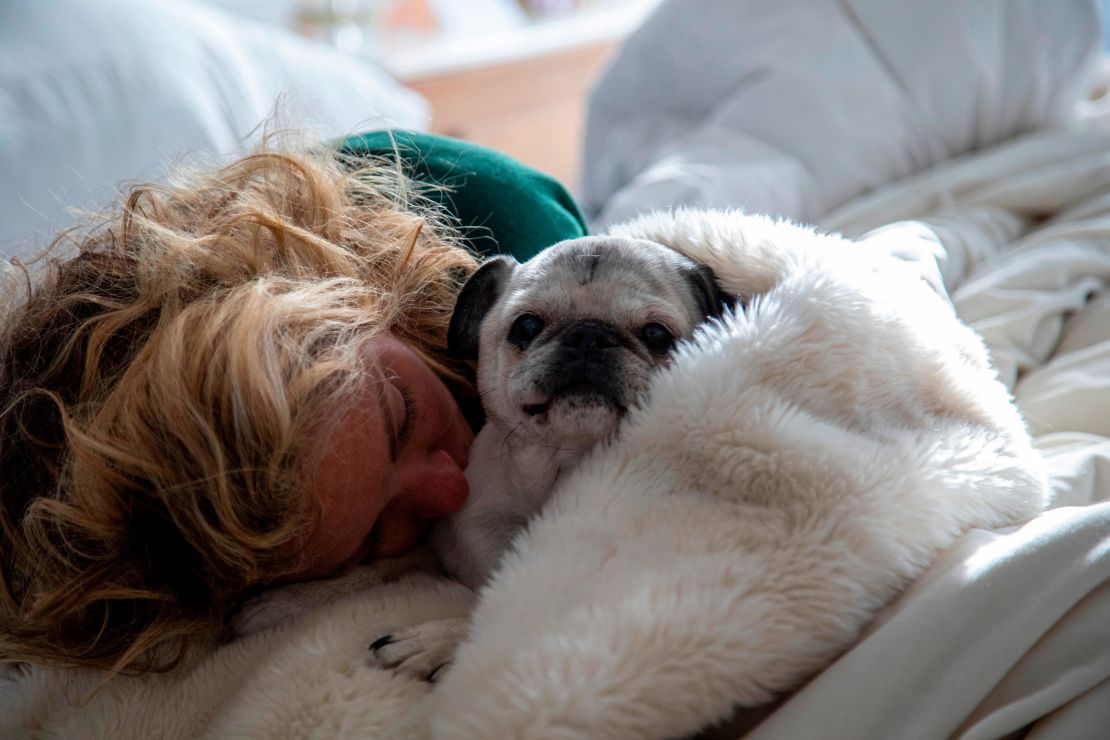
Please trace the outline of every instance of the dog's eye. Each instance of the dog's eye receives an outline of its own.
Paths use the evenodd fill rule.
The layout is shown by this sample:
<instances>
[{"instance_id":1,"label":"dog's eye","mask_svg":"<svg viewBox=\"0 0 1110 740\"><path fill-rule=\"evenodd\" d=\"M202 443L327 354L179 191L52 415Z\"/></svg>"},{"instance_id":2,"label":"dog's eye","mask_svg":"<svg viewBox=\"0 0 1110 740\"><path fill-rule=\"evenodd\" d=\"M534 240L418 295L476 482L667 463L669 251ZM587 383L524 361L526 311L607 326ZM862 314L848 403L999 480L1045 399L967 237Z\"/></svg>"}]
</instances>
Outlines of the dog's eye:
<instances>
[{"instance_id":1,"label":"dog's eye","mask_svg":"<svg viewBox=\"0 0 1110 740\"><path fill-rule=\"evenodd\" d=\"M663 354L669 352L673 347L675 343L675 339L672 333L663 325L655 322L646 324L641 330L640 335L641 339L647 348L652 352L658 354Z\"/></svg>"},{"instance_id":2,"label":"dog's eye","mask_svg":"<svg viewBox=\"0 0 1110 740\"><path fill-rule=\"evenodd\" d=\"M541 333L544 327L543 321L538 317L532 314L523 314L515 320L510 329L508 337L509 341L520 348L523 349Z\"/></svg>"}]
</instances>

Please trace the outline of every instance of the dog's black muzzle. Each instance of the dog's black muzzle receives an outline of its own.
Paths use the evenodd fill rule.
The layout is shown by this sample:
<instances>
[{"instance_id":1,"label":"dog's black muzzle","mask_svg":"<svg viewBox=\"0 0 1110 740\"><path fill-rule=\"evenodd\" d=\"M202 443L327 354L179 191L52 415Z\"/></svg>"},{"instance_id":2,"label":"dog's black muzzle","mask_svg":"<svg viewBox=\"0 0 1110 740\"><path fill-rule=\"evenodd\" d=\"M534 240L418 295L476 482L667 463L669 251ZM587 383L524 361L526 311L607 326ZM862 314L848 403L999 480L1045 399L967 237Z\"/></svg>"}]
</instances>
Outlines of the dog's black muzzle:
<instances>
[{"instance_id":1,"label":"dog's black muzzle","mask_svg":"<svg viewBox=\"0 0 1110 740\"><path fill-rule=\"evenodd\" d=\"M583 321L572 325L565 330L559 339L560 348L548 372L538 385L539 390L550 398L571 396L596 397L605 402L617 406L625 406L624 384L620 382L623 346L617 334L603 324L592 321Z\"/></svg>"}]
</instances>

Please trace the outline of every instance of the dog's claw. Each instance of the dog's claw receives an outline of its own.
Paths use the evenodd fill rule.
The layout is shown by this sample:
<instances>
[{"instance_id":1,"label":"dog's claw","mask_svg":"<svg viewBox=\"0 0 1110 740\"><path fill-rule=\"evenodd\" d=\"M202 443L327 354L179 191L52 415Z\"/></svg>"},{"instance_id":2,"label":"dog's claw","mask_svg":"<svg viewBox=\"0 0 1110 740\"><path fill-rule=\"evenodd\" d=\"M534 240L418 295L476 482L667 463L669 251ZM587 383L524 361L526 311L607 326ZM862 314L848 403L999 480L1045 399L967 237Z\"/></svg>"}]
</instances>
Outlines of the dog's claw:
<instances>
[{"instance_id":1,"label":"dog's claw","mask_svg":"<svg viewBox=\"0 0 1110 740\"><path fill-rule=\"evenodd\" d=\"M452 661L457 644L467 633L467 621L463 618L447 618L423 623L412 627L397 629L390 633L376 638L370 644L366 662L373 667L391 670L396 674L434 683Z\"/></svg>"}]
</instances>

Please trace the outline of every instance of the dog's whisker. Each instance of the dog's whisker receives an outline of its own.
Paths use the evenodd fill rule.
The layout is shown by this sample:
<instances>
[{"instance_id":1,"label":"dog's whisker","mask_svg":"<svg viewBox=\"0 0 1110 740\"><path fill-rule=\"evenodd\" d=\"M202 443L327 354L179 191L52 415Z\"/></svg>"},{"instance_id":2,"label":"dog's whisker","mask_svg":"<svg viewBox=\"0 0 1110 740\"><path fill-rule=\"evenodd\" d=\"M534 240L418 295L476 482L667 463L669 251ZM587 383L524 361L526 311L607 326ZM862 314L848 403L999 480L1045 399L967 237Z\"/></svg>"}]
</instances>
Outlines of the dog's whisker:
<instances>
[{"instance_id":1,"label":"dog's whisker","mask_svg":"<svg viewBox=\"0 0 1110 740\"><path fill-rule=\"evenodd\" d=\"M500 448L500 453L498 459L502 462L512 451L511 437L521 430L523 426L523 422L520 422L511 429L508 432L503 439Z\"/></svg>"}]
</instances>

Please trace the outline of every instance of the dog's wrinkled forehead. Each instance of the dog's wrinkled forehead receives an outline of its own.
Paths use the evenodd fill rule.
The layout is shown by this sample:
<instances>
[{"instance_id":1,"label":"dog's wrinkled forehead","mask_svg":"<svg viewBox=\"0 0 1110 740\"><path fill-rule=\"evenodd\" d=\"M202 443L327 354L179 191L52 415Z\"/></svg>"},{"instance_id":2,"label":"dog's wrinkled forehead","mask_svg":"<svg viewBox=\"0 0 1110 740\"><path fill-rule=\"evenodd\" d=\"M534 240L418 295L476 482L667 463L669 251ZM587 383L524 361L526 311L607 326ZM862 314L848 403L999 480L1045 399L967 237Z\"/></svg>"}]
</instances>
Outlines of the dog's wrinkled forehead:
<instances>
[{"instance_id":1,"label":"dog's wrinkled forehead","mask_svg":"<svg viewBox=\"0 0 1110 740\"><path fill-rule=\"evenodd\" d=\"M639 295L653 296L686 303L686 287L681 277L682 271L693 269L694 264L678 252L651 241L600 236L582 238L561 243L534 258L520 276L514 289L534 295L548 294L553 297L605 285L611 291L619 287Z\"/></svg>"},{"instance_id":2,"label":"dog's wrinkled forehead","mask_svg":"<svg viewBox=\"0 0 1110 740\"><path fill-rule=\"evenodd\" d=\"M514 323L530 315L552 328L569 321L595 319L628 329L646 322L662 323L672 334L686 336L702 320L721 316L734 301L722 293L710 268L697 264L669 247L647 240L602 236L562 241L521 265L509 256L493 257L482 264L459 293L448 333L448 347L457 358L477 359L480 342L501 342Z\"/></svg>"}]
</instances>

